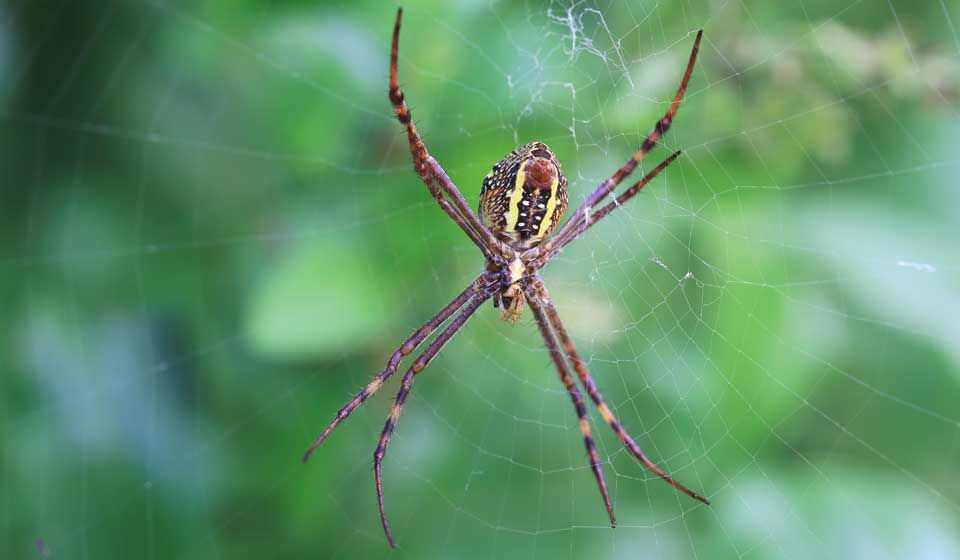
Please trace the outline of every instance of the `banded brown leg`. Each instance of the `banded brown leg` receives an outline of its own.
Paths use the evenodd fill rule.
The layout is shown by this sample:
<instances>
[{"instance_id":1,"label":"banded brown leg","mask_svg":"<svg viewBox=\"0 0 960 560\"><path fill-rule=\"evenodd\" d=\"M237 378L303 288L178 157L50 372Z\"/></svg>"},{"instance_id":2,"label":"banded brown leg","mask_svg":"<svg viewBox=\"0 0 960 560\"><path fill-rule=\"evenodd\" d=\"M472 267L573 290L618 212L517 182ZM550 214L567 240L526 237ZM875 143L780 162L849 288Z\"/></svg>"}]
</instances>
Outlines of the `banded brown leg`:
<instances>
[{"instance_id":1,"label":"banded brown leg","mask_svg":"<svg viewBox=\"0 0 960 560\"><path fill-rule=\"evenodd\" d=\"M382 476L381 472L382 464L389 442L407 397L411 389L415 376L426 368L443 347L459 330L482 303L490 297L489 293L481 292L468 301L454 318L430 344L405 373L393 407L383 429L378 445L374 453L374 466L376 489L380 516L386 537L391 547L396 547L385 513L382 485Z\"/></svg>"},{"instance_id":2,"label":"banded brown leg","mask_svg":"<svg viewBox=\"0 0 960 560\"><path fill-rule=\"evenodd\" d=\"M601 415L631 454L647 468L670 485L694 499L708 505L710 501L676 481L648 458L634 441L626 432L618 420L607 406L588 371L585 364L577 352L555 308L543 283L537 279L533 287L545 310L550 323L557 335L580 380L588 394L596 405Z\"/></svg>"},{"instance_id":3,"label":"banded brown leg","mask_svg":"<svg viewBox=\"0 0 960 560\"><path fill-rule=\"evenodd\" d=\"M399 38L402 14L402 9L398 8L393 34L390 65L390 74L389 97L398 120L405 126L415 170L429 189L432 196L445 212L474 242L489 260L492 256L491 249L500 245L489 230L483 225L467 203L465 199L436 160L430 155L412 120L411 113L406 103L404 95L399 85L397 73ZM443 197L444 192L453 200L453 205Z\"/></svg>"},{"instance_id":4,"label":"banded brown leg","mask_svg":"<svg viewBox=\"0 0 960 560\"><path fill-rule=\"evenodd\" d=\"M565 225L551 239L544 243L542 254L555 252L555 244L566 245L575 236L575 232L579 230L580 225L588 216L593 208L618 186L622 180L632 172L669 129L683 98L695 65L703 33L701 29L697 34L681 83L669 108L662 118L658 120L653 129L630 159L609 178L602 183L598 187L572 215Z\"/></svg>"},{"instance_id":5,"label":"banded brown leg","mask_svg":"<svg viewBox=\"0 0 960 560\"><path fill-rule=\"evenodd\" d=\"M317 438L312 443L305 453L302 460L306 462L317 448L321 445L334 429L368 398L378 390L388 378L394 374L402 358L411 353L443 323L459 309L474 295L481 289L485 277L480 276L433 317L416 331L399 347L393 353L386 366L370 383L339 410L334 418Z\"/></svg>"},{"instance_id":6,"label":"banded brown leg","mask_svg":"<svg viewBox=\"0 0 960 560\"><path fill-rule=\"evenodd\" d=\"M596 480L610 520L611 527L616 527L616 521L603 474L602 465L599 460L591 433L584 402L561 352L553 334L538 295L535 291L528 290L528 302L542 336L561 379L571 397L578 416L579 424L584 440L592 471Z\"/></svg>"},{"instance_id":7,"label":"banded brown leg","mask_svg":"<svg viewBox=\"0 0 960 560\"><path fill-rule=\"evenodd\" d=\"M579 227L574 229L566 238L558 240L551 252L540 257L541 261L545 263L554 255L579 236L595 223L603 218L616 208L620 207L636 195L639 191L677 158L681 152L677 151L671 155L630 187L624 191L613 200L589 215L581 222Z\"/></svg>"}]
</instances>

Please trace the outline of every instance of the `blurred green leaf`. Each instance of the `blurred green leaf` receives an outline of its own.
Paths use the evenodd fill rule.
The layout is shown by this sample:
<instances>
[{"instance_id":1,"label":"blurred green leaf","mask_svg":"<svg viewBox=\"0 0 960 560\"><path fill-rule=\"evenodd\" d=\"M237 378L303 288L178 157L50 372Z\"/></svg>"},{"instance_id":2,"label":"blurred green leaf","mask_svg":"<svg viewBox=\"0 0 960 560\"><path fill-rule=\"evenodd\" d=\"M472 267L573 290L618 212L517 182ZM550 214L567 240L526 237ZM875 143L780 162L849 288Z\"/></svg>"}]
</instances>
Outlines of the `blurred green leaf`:
<instances>
[{"instance_id":1,"label":"blurred green leaf","mask_svg":"<svg viewBox=\"0 0 960 560\"><path fill-rule=\"evenodd\" d=\"M356 244L346 241L329 239L310 242L298 247L268 269L252 296L246 312L245 323L246 338L255 352L269 359L295 361L326 359L355 352L371 342L379 335L384 315L390 315L381 298L371 295L381 293L381 280L372 276Z\"/></svg>"}]
</instances>

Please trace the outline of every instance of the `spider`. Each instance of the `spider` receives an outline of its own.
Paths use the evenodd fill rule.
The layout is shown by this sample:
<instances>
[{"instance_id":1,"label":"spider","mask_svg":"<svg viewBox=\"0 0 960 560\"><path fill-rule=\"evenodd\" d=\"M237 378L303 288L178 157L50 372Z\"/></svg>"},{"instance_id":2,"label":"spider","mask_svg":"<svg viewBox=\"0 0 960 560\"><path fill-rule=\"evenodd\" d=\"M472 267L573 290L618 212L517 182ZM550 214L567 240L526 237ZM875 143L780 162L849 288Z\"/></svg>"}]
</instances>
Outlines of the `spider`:
<instances>
[{"instance_id":1,"label":"spider","mask_svg":"<svg viewBox=\"0 0 960 560\"><path fill-rule=\"evenodd\" d=\"M600 414L629 452L644 466L678 490L709 506L709 500L675 481L644 454L605 403L581 356L576 350L538 272L563 248L636 194L680 155L677 151L608 203L599 205L637 166L670 127L683 97L697 57L702 31L698 32L680 85L670 107L630 159L599 186L552 237L568 205L567 184L559 161L549 147L540 142L531 142L508 153L483 180L477 216L438 162L429 153L416 128L397 80L398 47L402 8L397 10L393 32L390 64L389 97L398 120L405 128L415 169L440 207L472 241L486 259L484 270L470 285L400 345L389 359L384 369L341 409L303 455L305 463L331 432L395 373L402 359L420 346L437 330L444 327L406 371L374 454L374 473L380 521L391 548L396 546L384 508L381 468L387 447L416 376L423 371L482 304L491 298L505 320L515 323L520 319L525 302L531 311L549 354L576 410L592 472L598 485L612 528L617 525L587 417L584 400L572 374L570 365Z\"/></svg>"}]
</instances>

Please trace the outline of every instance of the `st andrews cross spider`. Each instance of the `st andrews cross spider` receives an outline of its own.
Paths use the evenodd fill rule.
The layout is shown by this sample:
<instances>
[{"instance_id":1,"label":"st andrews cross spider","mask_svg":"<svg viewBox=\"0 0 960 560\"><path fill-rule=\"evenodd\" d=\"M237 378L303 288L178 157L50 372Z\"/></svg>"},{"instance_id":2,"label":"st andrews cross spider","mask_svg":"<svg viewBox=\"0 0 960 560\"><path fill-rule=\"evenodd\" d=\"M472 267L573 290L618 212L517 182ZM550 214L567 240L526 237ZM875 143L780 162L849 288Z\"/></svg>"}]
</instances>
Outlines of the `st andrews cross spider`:
<instances>
[{"instance_id":1,"label":"st andrews cross spider","mask_svg":"<svg viewBox=\"0 0 960 560\"><path fill-rule=\"evenodd\" d=\"M693 71L703 31L698 31L682 81L669 108L630 159L609 178L600 184L557 233L551 237L568 205L567 183L559 162L549 147L540 142L527 143L506 155L483 180L477 217L439 163L428 152L416 128L397 80L398 46L402 9L398 9L392 37L389 96L397 118L406 130L415 169L439 206L476 245L486 259L484 272L393 352L384 370L341 409L303 455L304 463L332 431L393 375L402 359L415 350L442 325L443 329L406 371L373 457L379 514L389 545L396 547L384 510L381 467L392 434L416 375L423 371L480 306L491 297L506 321L517 322L525 304L529 305L549 353L576 409L589 460L613 528L617 524L590 429L584 401L571 373L570 365L601 415L627 449L644 466L678 490L707 505L709 500L674 480L644 454L606 404L570 338L538 272L565 247L601 219L636 195L641 189L679 156L678 150L605 205L599 205L630 174L670 128Z\"/></svg>"}]
</instances>

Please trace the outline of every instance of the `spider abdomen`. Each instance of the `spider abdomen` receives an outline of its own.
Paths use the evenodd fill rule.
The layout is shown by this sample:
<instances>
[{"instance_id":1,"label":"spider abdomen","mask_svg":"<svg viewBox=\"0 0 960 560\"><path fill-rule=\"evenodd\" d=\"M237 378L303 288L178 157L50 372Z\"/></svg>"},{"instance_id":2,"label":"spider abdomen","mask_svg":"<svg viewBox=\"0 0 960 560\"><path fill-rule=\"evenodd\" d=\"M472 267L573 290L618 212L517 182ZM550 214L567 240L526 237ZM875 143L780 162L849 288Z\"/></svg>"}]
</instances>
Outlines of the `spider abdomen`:
<instances>
[{"instance_id":1,"label":"spider abdomen","mask_svg":"<svg viewBox=\"0 0 960 560\"><path fill-rule=\"evenodd\" d=\"M534 142L515 149L498 162L484 179L481 191L479 209L482 221L499 238L513 245L524 247L536 246L556 227L567 206L567 183L558 160L549 148L544 143Z\"/></svg>"}]
</instances>

